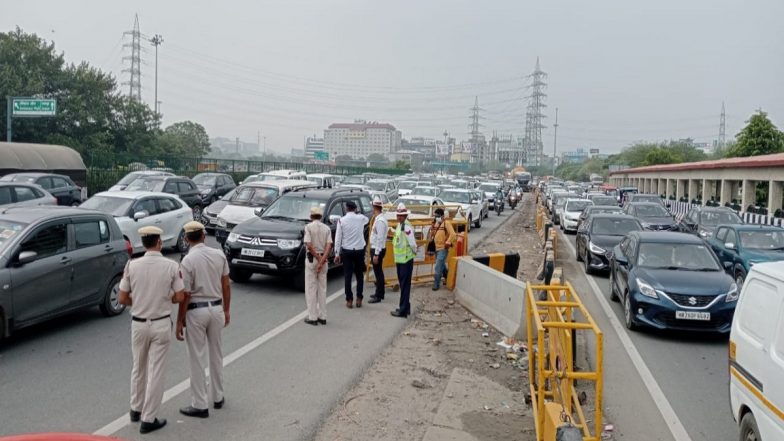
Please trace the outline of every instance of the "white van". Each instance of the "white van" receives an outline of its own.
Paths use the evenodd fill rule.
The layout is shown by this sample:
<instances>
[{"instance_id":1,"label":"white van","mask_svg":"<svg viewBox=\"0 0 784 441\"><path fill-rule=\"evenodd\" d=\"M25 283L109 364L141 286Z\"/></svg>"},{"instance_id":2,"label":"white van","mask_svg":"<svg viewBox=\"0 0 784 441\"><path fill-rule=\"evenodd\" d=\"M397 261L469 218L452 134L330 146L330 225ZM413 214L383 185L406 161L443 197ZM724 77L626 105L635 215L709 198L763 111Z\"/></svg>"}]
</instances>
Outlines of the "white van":
<instances>
[{"instance_id":1,"label":"white van","mask_svg":"<svg viewBox=\"0 0 784 441\"><path fill-rule=\"evenodd\" d=\"M740 440L773 441L784 440L784 262L758 263L752 267L744 283L736 308L731 330L729 346L730 394L730 403L733 416L740 426Z\"/></svg>"},{"instance_id":2,"label":"white van","mask_svg":"<svg viewBox=\"0 0 784 441\"><path fill-rule=\"evenodd\" d=\"M279 180L306 180L307 176L304 171L290 170L276 170L268 172L260 173L250 176L243 181L242 184L253 182L265 182Z\"/></svg>"},{"instance_id":3,"label":"white van","mask_svg":"<svg viewBox=\"0 0 784 441\"><path fill-rule=\"evenodd\" d=\"M307 174L307 180L312 182L316 184L318 188L336 188L336 180L334 175L328 174Z\"/></svg>"}]
</instances>

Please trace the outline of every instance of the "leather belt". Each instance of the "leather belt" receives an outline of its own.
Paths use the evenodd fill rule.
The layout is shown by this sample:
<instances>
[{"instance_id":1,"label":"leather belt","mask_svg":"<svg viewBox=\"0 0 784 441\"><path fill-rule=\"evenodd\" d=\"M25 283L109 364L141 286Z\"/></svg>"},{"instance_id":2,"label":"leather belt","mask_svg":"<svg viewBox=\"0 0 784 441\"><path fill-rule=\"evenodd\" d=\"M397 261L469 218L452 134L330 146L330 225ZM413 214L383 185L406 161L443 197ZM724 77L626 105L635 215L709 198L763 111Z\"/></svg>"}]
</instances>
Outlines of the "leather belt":
<instances>
[{"instance_id":1,"label":"leather belt","mask_svg":"<svg viewBox=\"0 0 784 441\"><path fill-rule=\"evenodd\" d=\"M170 318L170 314L168 315L163 316L156 318L150 319L146 319L134 316L132 316L132 320L138 322L157 321L165 319Z\"/></svg>"},{"instance_id":2,"label":"leather belt","mask_svg":"<svg viewBox=\"0 0 784 441\"><path fill-rule=\"evenodd\" d=\"M222 300L220 298L219 300L202 302L195 302L189 303L187 309L190 310L198 308L214 306L218 306L222 304Z\"/></svg>"}]
</instances>

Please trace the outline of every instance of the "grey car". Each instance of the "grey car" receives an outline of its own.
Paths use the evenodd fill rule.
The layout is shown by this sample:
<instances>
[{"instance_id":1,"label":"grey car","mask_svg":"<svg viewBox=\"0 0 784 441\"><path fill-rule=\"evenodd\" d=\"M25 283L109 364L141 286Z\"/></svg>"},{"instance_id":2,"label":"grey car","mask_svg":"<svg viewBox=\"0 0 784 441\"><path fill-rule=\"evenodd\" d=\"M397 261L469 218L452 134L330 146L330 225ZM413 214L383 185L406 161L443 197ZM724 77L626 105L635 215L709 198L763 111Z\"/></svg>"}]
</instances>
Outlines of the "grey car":
<instances>
[{"instance_id":1,"label":"grey car","mask_svg":"<svg viewBox=\"0 0 784 441\"><path fill-rule=\"evenodd\" d=\"M96 306L107 316L114 316L124 312L125 306L118 303L119 284L125 266L129 259L129 247L113 217L102 212L68 207L11 207L0 208L0 285L3 289L0 293L0 339L9 336L15 331L79 309Z\"/></svg>"},{"instance_id":2,"label":"grey car","mask_svg":"<svg viewBox=\"0 0 784 441\"><path fill-rule=\"evenodd\" d=\"M5 205L35 206L48 205L58 205L58 200L51 194L36 184L17 182L0 182L0 206Z\"/></svg>"}]
</instances>

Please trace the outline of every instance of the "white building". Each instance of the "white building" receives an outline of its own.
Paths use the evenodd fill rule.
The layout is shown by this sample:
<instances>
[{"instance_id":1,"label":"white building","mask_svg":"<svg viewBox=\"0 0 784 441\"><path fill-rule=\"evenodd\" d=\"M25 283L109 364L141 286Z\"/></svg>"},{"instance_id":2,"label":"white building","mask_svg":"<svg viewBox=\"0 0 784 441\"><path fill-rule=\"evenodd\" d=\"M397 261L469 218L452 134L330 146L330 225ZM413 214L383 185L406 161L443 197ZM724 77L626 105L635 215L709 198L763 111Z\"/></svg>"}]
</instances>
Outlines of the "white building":
<instances>
[{"instance_id":1,"label":"white building","mask_svg":"<svg viewBox=\"0 0 784 441\"><path fill-rule=\"evenodd\" d=\"M316 152L322 152L325 150L323 138L317 138L315 134L311 137L307 137L305 142L304 149L305 153L304 154L307 159L314 159L316 155Z\"/></svg>"},{"instance_id":2,"label":"white building","mask_svg":"<svg viewBox=\"0 0 784 441\"><path fill-rule=\"evenodd\" d=\"M329 154L331 159L344 155L348 155L353 159L366 158L372 154L380 154L387 157L401 148L401 132L390 124L357 120L353 123L333 123L324 132L324 148Z\"/></svg>"}]
</instances>

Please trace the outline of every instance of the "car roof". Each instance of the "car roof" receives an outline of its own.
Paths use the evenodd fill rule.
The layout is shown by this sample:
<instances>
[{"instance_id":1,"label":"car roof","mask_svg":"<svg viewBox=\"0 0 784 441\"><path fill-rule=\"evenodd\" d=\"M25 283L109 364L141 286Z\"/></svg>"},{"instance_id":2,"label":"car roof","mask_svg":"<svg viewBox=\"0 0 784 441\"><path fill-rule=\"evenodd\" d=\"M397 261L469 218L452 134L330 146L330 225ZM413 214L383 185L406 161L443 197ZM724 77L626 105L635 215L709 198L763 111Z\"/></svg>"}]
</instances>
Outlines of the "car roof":
<instances>
[{"instance_id":1,"label":"car roof","mask_svg":"<svg viewBox=\"0 0 784 441\"><path fill-rule=\"evenodd\" d=\"M417 195L405 195L407 196L402 196L398 199L400 200L407 199L407 200L428 201L432 201L436 199L438 199L439 198L435 196Z\"/></svg>"},{"instance_id":2,"label":"car roof","mask_svg":"<svg viewBox=\"0 0 784 441\"><path fill-rule=\"evenodd\" d=\"M435 189L438 187L434 186L422 185L423 186L418 185L414 188L424 188Z\"/></svg>"},{"instance_id":3,"label":"car roof","mask_svg":"<svg viewBox=\"0 0 784 441\"><path fill-rule=\"evenodd\" d=\"M99 214L106 217L106 214L100 211L75 207L61 206L29 206L11 205L0 208L0 219L27 223L31 223L41 219L53 217L90 215Z\"/></svg>"},{"instance_id":4,"label":"car roof","mask_svg":"<svg viewBox=\"0 0 784 441\"><path fill-rule=\"evenodd\" d=\"M380 178L375 178L367 181L367 183L387 183L391 181L390 179Z\"/></svg>"},{"instance_id":5,"label":"car roof","mask_svg":"<svg viewBox=\"0 0 784 441\"><path fill-rule=\"evenodd\" d=\"M771 277L775 279L780 281L784 280L784 261L774 261L770 262L766 262L760 263L755 264L751 270L753 272L757 272Z\"/></svg>"},{"instance_id":6,"label":"car roof","mask_svg":"<svg viewBox=\"0 0 784 441\"><path fill-rule=\"evenodd\" d=\"M582 201L591 202L590 199L582 198L567 198L566 202L578 201Z\"/></svg>"},{"instance_id":7,"label":"car roof","mask_svg":"<svg viewBox=\"0 0 784 441\"><path fill-rule=\"evenodd\" d=\"M631 201L626 205L637 206L661 206L661 204L653 202L637 202Z\"/></svg>"},{"instance_id":8,"label":"car roof","mask_svg":"<svg viewBox=\"0 0 784 441\"><path fill-rule=\"evenodd\" d=\"M98 193L93 196L102 196L119 198L124 199L137 199L141 197L148 196L165 197L169 197L178 198L174 195L169 193L158 192L140 191L106 191Z\"/></svg>"},{"instance_id":9,"label":"car roof","mask_svg":"<svg viewBox=\"0 0 784 441\"><path fill-rule=\"evenodd\" d=\"M661 198L661 196L656 194L642 193L638 193L628 196L633 199L635 198L644 197L652 197Z\"/></svg>"},{"instance_id":10,"label":"car roof","mask_svg":"<svg viewBox=\"0 0 784 441\"><path fill-rule=\"evenodd\" d=\"M620 212L624 209L616 205L594 205L596 204L586 207L586 210L601 209L601 210L612 209L616 210Z\"/></svg>"},{"instance_id":11,"label":"car roof","mask_svg":"<svg viewBox=\"0 0 784 441\"><path fill-rule=\"evenodd\" d=\"M314 187L315 188L301 189L297 189L280 196L283 197L310 197L316 199L328 199L336 195L362 194L369 195L367 192L354 188L323 188L319 189Z\"/></svg>"},{"instance_id":12,"label":"car roof","mask_svg":"<svg viewBox=\"0 0 784 441\"><path fill-rule=\"evenodd\" d=\"M784 231L781 227L771 225L757 224L722 224L716 228L724 227L728 227L733 228L738 231Z\"/></svg>"},{"instance_id":13,"label":"car roof","mask_svg":"<svg viewBox=\"0 0 784 441\"><path fill-rule=\"evenodd\" d=\"M256 181L248 183L242 185L242 187L248 186L253 187L264 187L268 188L273 187L278 188L279 190L293 187L298 186L316 186L313 182L305 180L273 180L271 181Z\"/></svg>"},{"instance_id":14,"label":"car roof","mask_svg":"<svg viewBox=\"0 0 784 441\"><path fill-rule=\"evenodd\" d=\"M451 192L469 193L473 193L477 191L475 190L461 188L451 187L452 188L444 189Z\"/></svg>"},{"instance_id":15,"label":"car roof","mask_svg":"<svg viewBox=\"0 0 784 441\"><path fill-rule=\"evenodd\" d=\"M21 172L17 173L11 173L4 176L19 176L32 177L36 178L46 176L52 176L63 177L63 175L51 173L35 172Z\"/></svg>"},{"instance_id":16,"label":"car roof","mask_svg":"<svg viewBox=\"0 0 784 441\"><path fill-rule=\"evenodd\" d=\"M31 182L15 181L17 182L9 181L0 181L0 186L22 186L39 189L39 190L43 189L38 184L30 183Z\"/></svg>"},{"instance_id":17,"label":"car roof","mask_svg":"<svg viewBox=\"0 0 784 441\"><path fill-rule=\"evenodd\" d=\"M619 214L603 213L598 213L590 216L591 219L629 219L639 221L636 217L629 215L623 214L617 213Z\"/></svg>"},{"instance_id":18,"label":"car roof","mask_svg":"<svg viewBox=\"0 0 784 441\"><path fill-rule=\"evenodd\" d=\"M203 173L198 173L198 174L194 176L225 176L229 175L227 173L215 172L201 172Z\"/></svg>"},{"instance_id":19,"label":"car roof","mask_svg":"<svg viewBox=\"0 0 784 441\"><path fill-rule=\"evenodd\" d=\"M638 236L640 242L655 243L695 244L703 245L706 243L699 237L688 233L672 232L635 231L628 234Z\"/></svg>"}]
</instances>

